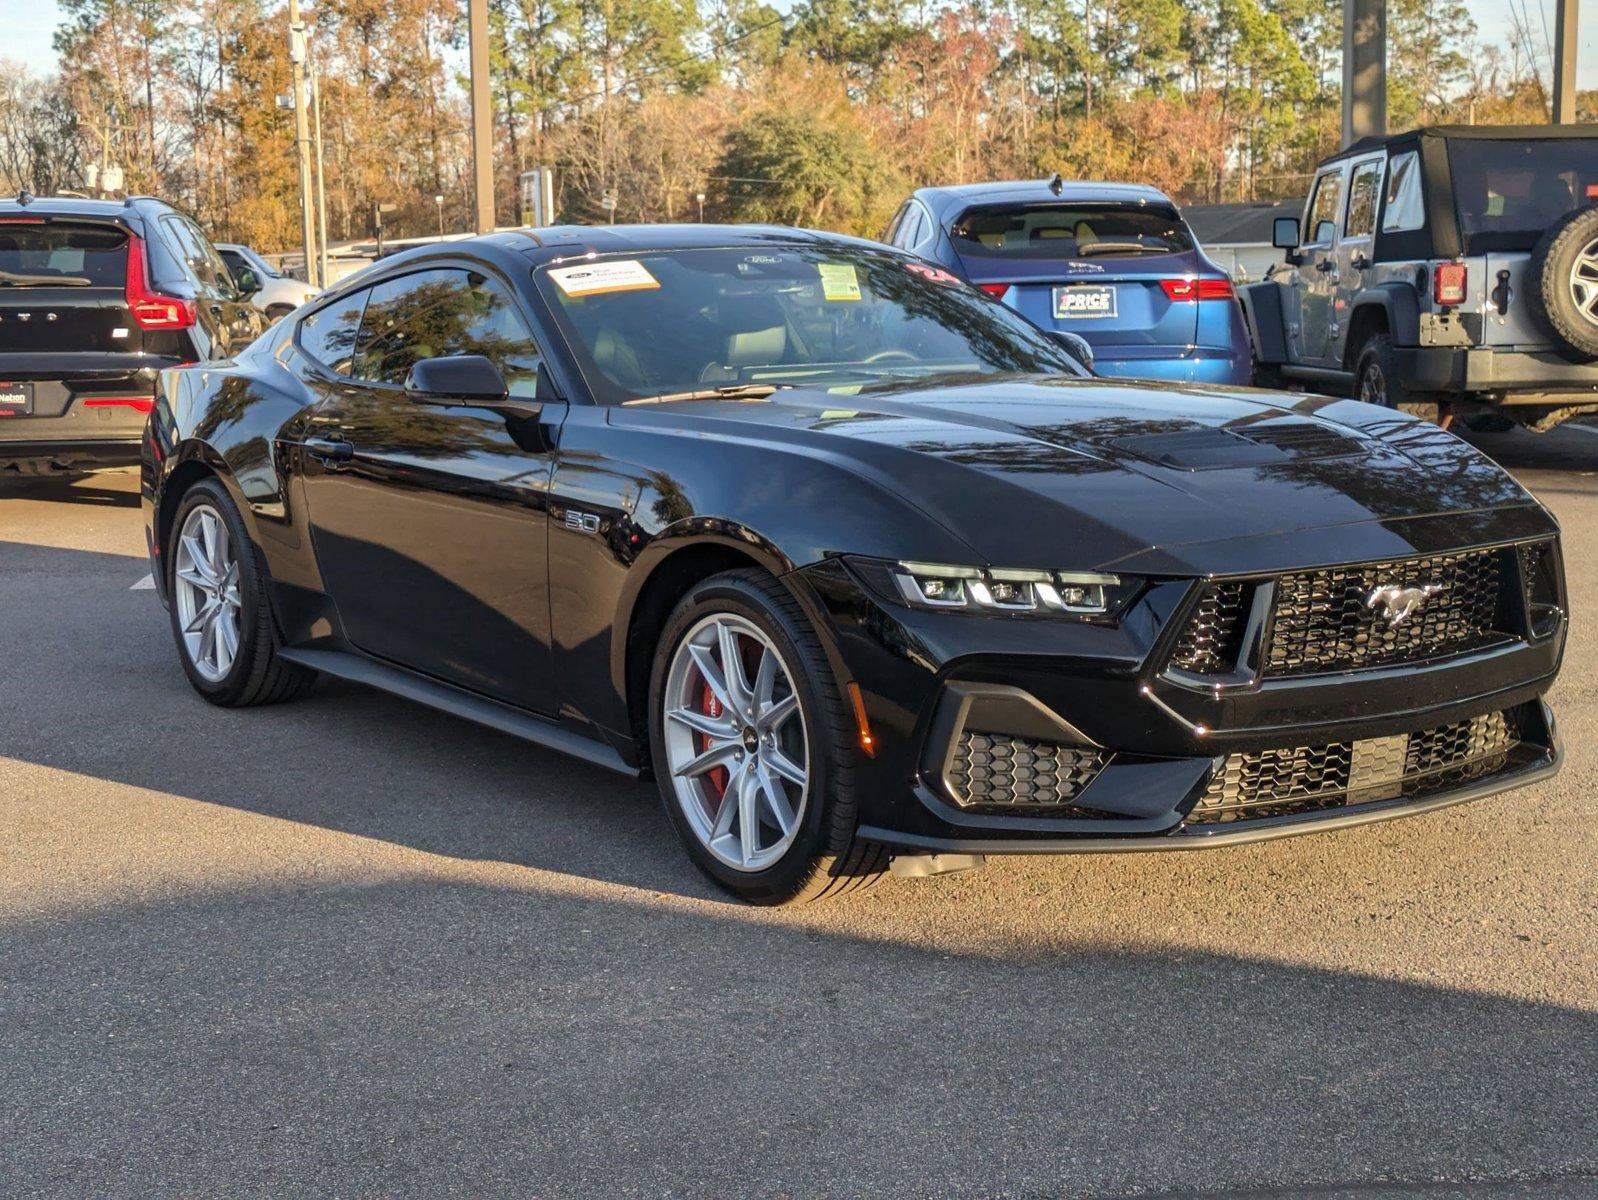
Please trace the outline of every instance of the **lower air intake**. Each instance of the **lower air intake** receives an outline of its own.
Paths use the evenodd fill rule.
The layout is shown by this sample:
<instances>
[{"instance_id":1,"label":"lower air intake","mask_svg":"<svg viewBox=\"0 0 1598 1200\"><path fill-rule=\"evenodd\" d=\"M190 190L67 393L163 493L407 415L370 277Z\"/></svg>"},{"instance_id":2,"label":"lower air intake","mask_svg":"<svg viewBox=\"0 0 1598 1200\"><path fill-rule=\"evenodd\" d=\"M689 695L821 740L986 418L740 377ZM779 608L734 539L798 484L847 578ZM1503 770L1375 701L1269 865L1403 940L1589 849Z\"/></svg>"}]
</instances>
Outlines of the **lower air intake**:
<instances>
[{"instance_id":1,"label":"lower air intake","mask_svg":"<svg viewBox=\"0 0 1598 1200\"><path fill-rule=\"evenodd\" d=\"M1106 764L1109 755L1101 751L966 729L959 738L946 776L954 801L968 811L990 814L1031 815L1072 815L1074 801Z\"/></svg>"},{"instance_id":2,"label":"lower air intake","mask_svg":"<svg viewBox=\"0 0 1598 1200\"><path fill-rule=\"evenodd\" d=\"M1496 712L1428 730L1382 738L1229 755L1188 818L1189 823L1215 823L1265 818L1389 799L1415 797L1461 785L1503 769L1521 743L1514 712Z\"/></svg>"}]
</instances>

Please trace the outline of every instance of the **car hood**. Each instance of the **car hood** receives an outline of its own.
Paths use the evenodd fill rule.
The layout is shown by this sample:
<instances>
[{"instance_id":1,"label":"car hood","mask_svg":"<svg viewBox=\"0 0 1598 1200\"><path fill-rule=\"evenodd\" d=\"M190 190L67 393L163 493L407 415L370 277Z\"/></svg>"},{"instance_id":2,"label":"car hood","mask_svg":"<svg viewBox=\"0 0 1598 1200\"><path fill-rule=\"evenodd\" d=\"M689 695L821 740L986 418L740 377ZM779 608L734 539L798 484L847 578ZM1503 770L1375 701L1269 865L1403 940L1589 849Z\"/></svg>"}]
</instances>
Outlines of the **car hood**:
<instances>
[{"instance_id":1,"label":"car hood","mask_svg":"<svg viewBox=\"0 0 1598 1200\"><path fill-rule=\"evenodd\" d=\"M1551 518L1506 472L1459 439L1431 424L1355 401L1238 389L1050 377L984 377L930 386L909 384L874 387L850 395L794 388L760 401L723 400L674 402L678 417L729 436L753 437L839 459L943 525L991 565L1117 567L1128 570L1219 573L1377 558L1532 535L1553 529Z\"/></svg>"}]
</instances>

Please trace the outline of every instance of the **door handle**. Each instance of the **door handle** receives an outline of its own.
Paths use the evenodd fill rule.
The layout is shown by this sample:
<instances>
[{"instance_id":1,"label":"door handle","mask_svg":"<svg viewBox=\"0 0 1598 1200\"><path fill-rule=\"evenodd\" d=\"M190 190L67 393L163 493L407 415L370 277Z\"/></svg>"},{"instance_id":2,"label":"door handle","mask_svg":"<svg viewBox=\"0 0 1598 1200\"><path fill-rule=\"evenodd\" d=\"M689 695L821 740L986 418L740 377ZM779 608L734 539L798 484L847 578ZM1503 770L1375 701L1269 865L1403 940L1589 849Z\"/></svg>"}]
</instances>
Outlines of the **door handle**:
<instances>
[{"instance_id":1,"label":"door handle","mask_svg":"<svg viewBox=\"0 0 1598 1200\"><path fill-rule=\"evenodd\" d=\"M1334 270L1335 263L1330 257L1317 261L1315 269L1319 272L1324 274Z\"/></svg>"},{"instance_id":2,"label":"door handle","mask_svg":"<svg viewBox=\"0 0 1598 1200\"><path fill-rule=\"evenodd\" d=\"M1351 260L1350 265L1354 268L1362 271L1368 269L1372 264L1371 260L1362 254L1354 256Z\"/></svg>"},{"instance_id":3,"label":"door handle","mask_svg":"<svg viewBox=\"0 0 1598 1200\"><path fill-rule=\"evenodd\" d=\"M354 454L353 444L341 438L328 438L312 436L304 439L301 444L311 456L321 460L333 462L345 462L351 460Z\"/></svg>"}]
</instances>

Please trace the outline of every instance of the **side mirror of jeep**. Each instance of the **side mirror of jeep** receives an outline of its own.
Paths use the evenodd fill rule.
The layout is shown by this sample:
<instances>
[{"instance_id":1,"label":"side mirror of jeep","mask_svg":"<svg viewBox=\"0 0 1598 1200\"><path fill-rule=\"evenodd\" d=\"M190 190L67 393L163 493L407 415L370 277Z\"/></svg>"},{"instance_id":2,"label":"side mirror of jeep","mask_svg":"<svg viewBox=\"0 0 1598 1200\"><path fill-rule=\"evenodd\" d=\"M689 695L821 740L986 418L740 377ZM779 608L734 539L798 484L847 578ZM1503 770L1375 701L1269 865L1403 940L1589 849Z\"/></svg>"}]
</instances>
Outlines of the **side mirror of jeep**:
<instances>
[{"instance_id":1,"label":"side mirror of jeep","mask_svg":"<svg viewBox=\"0 0 1598 1200\"><path fill-rule=\"evenodd\" d=\"M1299 244L1299 222L1297 218L1289 217L1276 217L1273 222L1273 247L1288 250L1295 250Z\"/></svg>"}]
</instances>

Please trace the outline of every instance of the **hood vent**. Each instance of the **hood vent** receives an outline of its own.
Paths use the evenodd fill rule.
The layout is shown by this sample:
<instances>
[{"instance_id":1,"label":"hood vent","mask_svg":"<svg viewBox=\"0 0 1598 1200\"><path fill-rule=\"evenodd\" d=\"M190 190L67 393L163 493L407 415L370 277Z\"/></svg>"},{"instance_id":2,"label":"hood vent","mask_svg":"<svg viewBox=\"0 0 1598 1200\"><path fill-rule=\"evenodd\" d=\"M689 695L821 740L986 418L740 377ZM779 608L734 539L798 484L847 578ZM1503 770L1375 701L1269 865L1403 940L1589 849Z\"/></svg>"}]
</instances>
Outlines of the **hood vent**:
<instances>
[{"instance_id":1,"label":"hood vent","mask_svg":"<svg viewBox=\"0 0 1598 1200\"><path fill-rule=\"evenodd\" d=\"M1183 428L1114 439L1108 444L1125 453L1173 469L1190 471L1258 466L1350 456L1363 453L1362 442L1328 425L1306 420L1290 419L1257 422L1231 427L1193 424Z\"/></svg>"}]
</instances>

